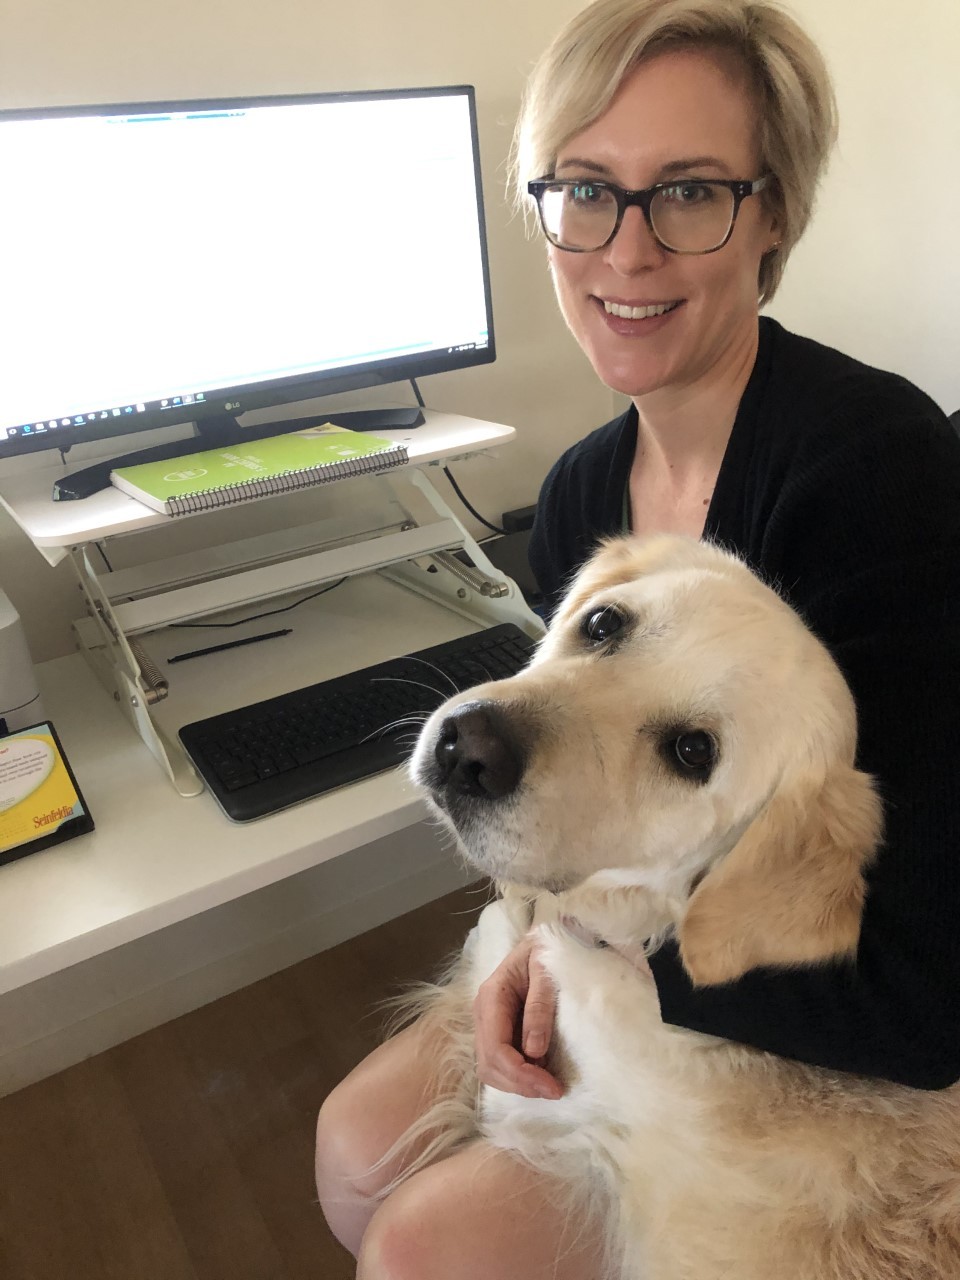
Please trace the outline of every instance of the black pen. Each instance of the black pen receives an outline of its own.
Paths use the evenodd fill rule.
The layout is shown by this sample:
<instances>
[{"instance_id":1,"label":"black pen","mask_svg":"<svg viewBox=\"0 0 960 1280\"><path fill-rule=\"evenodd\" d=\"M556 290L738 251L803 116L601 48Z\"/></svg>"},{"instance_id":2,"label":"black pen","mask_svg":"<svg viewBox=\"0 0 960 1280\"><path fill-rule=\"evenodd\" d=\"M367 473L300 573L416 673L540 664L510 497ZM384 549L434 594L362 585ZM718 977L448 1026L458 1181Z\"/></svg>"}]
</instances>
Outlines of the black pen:
<instances>
[{"instance_id":1,"label":"black pen","mask_svg":"<svg viewBox=\"0 0 960 1280\"><path fill-rule=\"evenodd\" d=\"M168 663L174 663L243 646L281 636L291 634L293 628L285 628L248 637L176 655L168 659Z\"/></svg>"}]
</instances>

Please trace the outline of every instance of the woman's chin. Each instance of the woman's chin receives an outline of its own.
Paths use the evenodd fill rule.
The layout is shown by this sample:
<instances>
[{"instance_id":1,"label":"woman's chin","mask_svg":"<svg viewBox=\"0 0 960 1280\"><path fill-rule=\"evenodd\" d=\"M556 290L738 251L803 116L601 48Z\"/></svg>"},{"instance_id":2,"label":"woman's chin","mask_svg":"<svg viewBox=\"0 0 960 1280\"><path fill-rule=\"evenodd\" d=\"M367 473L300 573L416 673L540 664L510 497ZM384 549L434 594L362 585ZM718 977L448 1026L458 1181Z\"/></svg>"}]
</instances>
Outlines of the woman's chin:
<instances>
[{"instance_id":1,"label":"woman's chin","mask_svg":"<svg viewBox=\"0 0 960 1280\"><path fill-rule=\"evenodd\" d=\"M635 400L661 389L671 382L670 372L663 366L652 368L648 365L641 367L633 365L627 367L597 360L591 362L597 375L604 384L613 391Z\"/></svg>"},{"instance_id":2,"label":"woman's chin","mask_svg":"<svg viewBox=\"0 0 960 1280\"><path fill-rule=\"evenodd\" d=\"M596 374L607 387L616 392L634 398L646 395L672 383L677 373L676 343L665 344L651 340L645 341L618 337L606 331L597 335L595 340L584 343L583 348Z\"/></svg>"}]
</instances>

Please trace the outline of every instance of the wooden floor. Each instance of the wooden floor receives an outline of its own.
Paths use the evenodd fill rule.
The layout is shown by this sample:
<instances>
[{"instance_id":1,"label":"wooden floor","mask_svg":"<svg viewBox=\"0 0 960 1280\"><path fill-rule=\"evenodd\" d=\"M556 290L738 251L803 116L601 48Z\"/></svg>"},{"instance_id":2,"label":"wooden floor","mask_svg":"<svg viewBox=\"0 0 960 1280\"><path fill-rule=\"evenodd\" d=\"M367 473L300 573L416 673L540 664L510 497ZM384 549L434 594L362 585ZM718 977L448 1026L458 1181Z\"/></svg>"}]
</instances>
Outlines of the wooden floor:
<instances>
[{"instance_id":1,"label":"wooden floor","mask_svg":"<svg viewBox=\"0 0 960 1280\"><path fill-rule=\"evenodd\" d=\"M327 1091L376 1043L382 1019L374 1006L404 982L433 975L442 959L460 943L486 896L486 889L460 891L95 1057L54 1077L0 1100L0 1276L5 1280L347 1280L354 1275L352 1260L328 1234L312 1188L313 1134L316 1113Z\"/></svg>"}]
</instances>

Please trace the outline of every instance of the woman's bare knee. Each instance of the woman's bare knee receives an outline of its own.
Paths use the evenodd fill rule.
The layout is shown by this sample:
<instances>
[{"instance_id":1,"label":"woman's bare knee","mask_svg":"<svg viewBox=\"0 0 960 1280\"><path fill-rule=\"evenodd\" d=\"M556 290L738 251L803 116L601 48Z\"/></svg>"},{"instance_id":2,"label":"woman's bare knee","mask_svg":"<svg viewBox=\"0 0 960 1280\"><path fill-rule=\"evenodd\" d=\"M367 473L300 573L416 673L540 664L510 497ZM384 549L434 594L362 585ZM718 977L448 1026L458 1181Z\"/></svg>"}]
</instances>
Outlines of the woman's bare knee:
<instances>
[{"instance_id":1,"label":"woman's bare knee","mask_svg":"<svg viewBox=\"0 0 960 1280\"><path fill-rule=\"evenodd\" d=\"M436 1058L436 1047L426 1048L427 1036L421 1024L415 1024L372 1052L327 1097L318 1116L315 1167L318 1197L331 1231L355 1255L364 1231L378 1205L377 1195L402 1172L405 1162L419 1154L415 1146L385 1161L384 1155L437 1097L437 1087L431 1074Z\"/></svg>"},{"instance_id":2,"label":"woman's bare knee","mask_svg":"<svg viewBox=\"0 0 960 1280\"><path fill-rule=\"evenodd\" d=\"M358 1253L357 1280L514 1280L600 1280L602 1272L602 1229L567 1204L558 1185L481 1141L415 1174L375 1210Z\"/></svg>"}]
</instances>

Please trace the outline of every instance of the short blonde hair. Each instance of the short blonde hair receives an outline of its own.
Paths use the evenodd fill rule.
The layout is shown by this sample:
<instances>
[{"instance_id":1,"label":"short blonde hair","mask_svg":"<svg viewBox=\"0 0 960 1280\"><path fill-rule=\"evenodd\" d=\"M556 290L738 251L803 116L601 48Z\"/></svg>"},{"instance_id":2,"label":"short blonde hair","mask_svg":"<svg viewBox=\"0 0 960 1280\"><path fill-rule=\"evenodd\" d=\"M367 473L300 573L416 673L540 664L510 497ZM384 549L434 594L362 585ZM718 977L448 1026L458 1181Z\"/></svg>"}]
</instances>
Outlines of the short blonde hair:
<instances>
[{"instance_id":1,"label":"short blonde hair","mask_svg":"<svg viewBox=\"0 0 960 1280\"><path fill-rule=\"evenodd\" d=\"M758 279L760 304L770 301L780 283L787 258L810 220L817 187L837 134L835 96L825 62L817 47L784 10L767 0L595 0L558 34L536 65L529 79L516 131L511 166L516 201L527 209L526 181L553 173L560 148L605 111L626 76L643 62L671 48L710 48L738 58L756 97L761 171L775 177L763 198L778 220L779 246L763 258Z\"/></svg>"}]
</instances>

